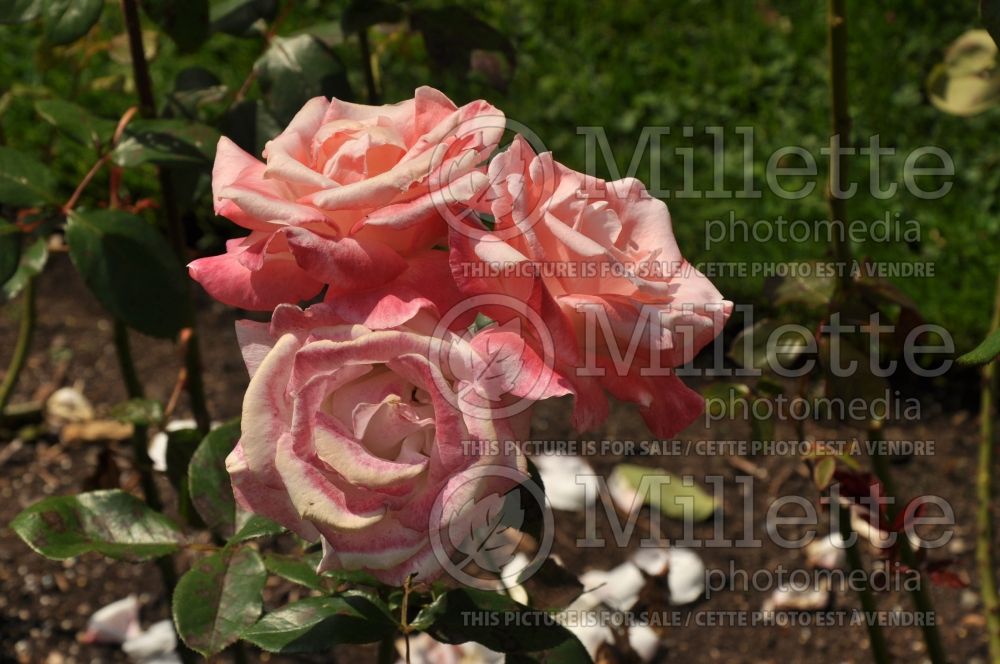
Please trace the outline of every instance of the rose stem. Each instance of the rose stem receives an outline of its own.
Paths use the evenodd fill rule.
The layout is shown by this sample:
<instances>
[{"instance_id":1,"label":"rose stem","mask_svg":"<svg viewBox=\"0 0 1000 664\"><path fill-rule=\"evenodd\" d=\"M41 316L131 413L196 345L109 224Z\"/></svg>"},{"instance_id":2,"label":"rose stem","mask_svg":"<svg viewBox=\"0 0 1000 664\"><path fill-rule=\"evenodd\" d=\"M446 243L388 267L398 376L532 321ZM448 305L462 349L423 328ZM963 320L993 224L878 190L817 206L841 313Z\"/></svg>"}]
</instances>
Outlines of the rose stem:
<instances>
[{"instance_id":1,"label":"rose stem","mask_svg":"<svg viewBox=\"0 0 1000 664\"><path fill-rule=\"evenodd\" d=\"M921 623L921 628L931 661L935 664L943 664L948 661L935 622L925 619L935 613L933 603L927 585L928 577L920 571L915 554L906 535L897 533L897 545L901 562L909 568L921 574L921 582L909 590L916 608L925 618ZM875 474L882 483L886 497L897 496L890 471L888 459L878 451L877 445L872 445L871 461ZM873 444L882 439L881 422L874 419L869 428L869 439ZM897 512L895 501L889 501L886 506L887 517L890 524L894 522Z\"/></svg>"},{"instance_id":2,"label":"rose stem","mask_svg":"<svg viewBox=\"0 0 1000 664\"><path fill-rule=\"evenodd\" d=\"M359 45L362 64L367 90L368 103L374 105L380 103L380 96L375 78L373 66L367 27L363 27L358 30Z\"/></svg>"},{"instance_id":3,"label":"rose stem","mask_svg":"<svg viewBox=\"0 0 1000 664\"><path fill-rule=\"evenodd\" d=\"M0 386L0 414L3 413L17 384L19 376L26 362L37 319L36 304L36 288L35 284L36 276L31 276L26 281L23 291L23 308L20 323L18 336L10 363Z\"/></svg>"},{"instance_id":4,"label":"rose stem","mask_svg":"<svg viewBox=\"0 0 1000 664\"><path fill-rule=\"evenodd\" d=\"M847 70L847 29L845 0L828 0L828 39L832 134L831 139L829 183L827 192L831 221L835 228L832 234L832 245L833 255L840 271L833 302L839 302L844 293L850 290L852 285L848 265L851 258L851 248L843 231L847 211L846 199L836 194L847 173L847 160L838 148L849 141L851 122L848 105ZM877 620L870 619L878 608L869 588L865 585L856 591L865 614L873 660L878 664L883 664L890 661L884 634ZM865 573L864 564L855 540L846 550L848 563L852 572ZM848 537L854 534L851 526L849 507L839 506L841 536L849 543Z\"/></svg>"},{"instance_id":5,"label":"rose stem","mask_svg":"<svg viewBox=\"0 0 1000 664\"><path fill-rule=\"evenodd\" d=\"M870 619L877 612L877 606L873 595L867 583L857 585L856 591L866 618L865 622L868 633L873 660L878 664L887 664L891 661L884 635L877 620ZM864 565L858 545L858 538L852 527L850 517L850 506L838 504L831 505L831 509L836 508L838 512L839 529L841 537L845 544L845 552L847 561L851 571L851 576L863 576L864 570Z\"/></svg>"},{"instance_id":6,"label":"rose stem","mask_svg":"<svg viewBox=\"0 0 1000 664\"><path fill-rule=\"evenodd\" d=\"M976 552L977 568L986 622L990 656L990 661L994 664L1000 663L1000 599L997 592L997 582L994 569L992 550L992 486L993 446L995 442L994 419L996 415L996 401L999 381L995 359L982 367L981 414L977 480L977 533ZM998 276L993 316L990 329L991 334L1000 328L1000 274Z\"/></svg>"},{"instance_id":7,"label":"rose stem","mask_svg":"<svg viewBox=\"0 0 1000 664\"><path fill-rule=\"evenodd\" d=\"M128 37L134 80L140 104L140 113L147 118L156 118L155 100L142 40L141 24L135 0L120 0ZM205 397L198 337L193 320L185 359L187 370L186 387L189 395L191 408L198 427L204 433L208 433L211 421ZM186 264L185 233L176 204L172 181L167 170L159 168L159 181L163 205L167 222L167 233L174 250L182 264ZM188 287L187 295L191 304L191 311L195 312L194 299Z\"/></svg>"}]
</instances>

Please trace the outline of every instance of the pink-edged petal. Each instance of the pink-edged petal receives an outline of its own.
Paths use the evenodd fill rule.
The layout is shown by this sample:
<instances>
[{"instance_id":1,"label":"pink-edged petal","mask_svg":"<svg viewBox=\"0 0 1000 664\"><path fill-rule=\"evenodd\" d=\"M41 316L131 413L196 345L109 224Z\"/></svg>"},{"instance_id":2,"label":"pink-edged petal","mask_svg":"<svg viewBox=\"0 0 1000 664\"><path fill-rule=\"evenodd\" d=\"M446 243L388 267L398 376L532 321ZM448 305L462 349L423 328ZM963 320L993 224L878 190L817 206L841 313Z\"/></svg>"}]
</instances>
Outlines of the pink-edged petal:
<instances>
[{"instance_id":1,"label":"pink-edged petal","mask_svg":"<svg viewBox=\"0 0 1000 664\"><path fill-rule=\"evenodd\" d=\"M386 246L376 242L363 242L353 238L329 239L303 229L289 229L286 233L288 243L298 265L316 279L328 284L338 292L369 288L386 283L400 274L406 267L405 260Z\"/></svg>"},{"instance_id":2,"label":"pink-edged petal","mask_svg":"<svg viewBox=\"0 0 1000 664\"><path fill-rule=\"evenodd\" d=\"M317 526L323 525L336 529L354 530L371 526L383 518L386 509L368 495L361 495L344 481L344 487L339 484L334 476L321 470L324 465L315 452L306 449L301 437L283 434L277 444L276 467L292 502L301 517L312 522Z\"/></svg>"},{"instance_id":3,"label":"pink-edged petal","mask_svg":"<svg viewBox=\"0 0 1000 664\"><path fill-rule=\"evenodd\" d=\"M363 227L375 227L399 230L408 229L440 217L455 218L462 214L459 206L466 206L469 210L486 191L489 183L485 174L480 171L474 171L465 174L440 189L434 189L423 195L411 200L375 209L359 222L351 232L356 232Z\"/></svg>"},{"instance_id":4,"label":"pink-edged petal","mask_svg":"<svg viewBox=\"0 0 1000 664\"><path fill-rule=\"evenodd\" d=\"M355 532L346 532L323 528L324 557L319 566L319 570L342 569L353 570L364 569L377 575L401 565L406 566L422 551L429 548L429 540L426 530L411 529L403 526L393 518L388 517L374 526Z\"/></svg>"},{"instance_id":5,"label":"pink-edged petal","mask_svg":"<svg viewBox=\"0 0 1000 664\"><path fill-rule=\"evenodd\" d=\"M273 466L277 440L287 428L292 416L292 406L288 392L293 360L302 343L294 335L288 334L278 338L271 351L257 367L245 393L241 415L241 427L242 433L239 447L242 451L239 461L246 464L251 472L262 472Z\"/></svg>"},{"instance_id":6,"label":"pink-edged petal","mask_svg":"<svg viewBox=\"0 0 1000 664\"><path fill-rule=\"evenodd\" d=\"M323 283L312 278L295 263L290 256L272 255L266 256L259 271L252 271L240 262L240 253L228 252L222 255L197 259L188 265L190 275L214 298L227 305L250 310L267 311L281 303L295 302L312 298L322 289Z\"/></svg>"},{"instance_id":7,"label":"pink-edged petal","mask_svg":"<svg viewBox=\"0 0 1000 664\"><path fill-rule=\"evenodd\" d=\"M653 376L617 375L613 366L607 365L605 375L599 380L611 394L621 400L638 404L640 413L654 435L664 438L672 437L691 424L704 412L704 399L699 393L686 386L675 374Z\"/></svg>"},{"instance_id":8,"label":"pink-edged petal","mask_svg":"<svg viewBox=\"0 0 1000 664\"><path fill-rule=\"evenodd\" d=\"M248 183L241 181L220 190L218 196L230 200L241 210L251 217L276 224L284 224L297 226L326 221L326 215L314 207L264 193L248 187Z\"/></svg>"},{"instance_id":9,"label":"pink-edged petal","mask_svg":"<svg viewBox=\"0 0 1000 664\"><path fill-rule=\"evenodd\" d=\"M270 333L269 324L250 320L238 320L235 324L237 339L250 377L252 378L263 361L274 345L275 340Z\"/></svg>"},{"instance_id":10,"label":"pink-edged petal","mask_svg":"<svg viewBox=\"0 0 1000 664\"><path fill-rule=\"evenodd\" d=\"M468 227L464 232L452 228L449 238L450 253L449 258L452 276L459 289L466 294L483 294L499 296L497 300L502 302L506 298L527 302L535 287L537 271L529 259L514 248L487 231ZM505 320L511 316L511 311L500 320Z\"/></svg>"},{"instance_id":11,"label":"pink-edged petal","mask_svg":"<svg viewBox=\"0 0 1000 664\"><path fill-rule=\"evenodd\" d=\"M351 293L328 293L326 305L346 322L361 324L372 329L388 329L403 325L417 317L423 311L432 312L439 316L443 315L464 298L451 277L447 252L431 250L408 258L405 271L389 282L379 287ZM461 316L454 325L468 327L474 317L474 311L471 315Z\"/></svg>"},{"instance_id":12,"label":"pink-edged petal","mask_svg":"<svg viewBox=\"0 0 1000 664\"><path fill-rule=\"evenodd\" d=\"M426 354L411 354L401 354L387 362L391 370L404 376L414 384L427 392L434 410L435 432L435 443L433 447L432 464L434 473L448 473L467 464L469 459L462 444L468 437L468 432L460 410L460 397L453 391L449 382L435 363L429 360Z\"/></svg>"},{"instance_id":13,"label":"pink-edged petal","mask_svg":"<svg viewBox=\"0 0 1000 664\"><path fill-rule=\"evenodd\" d=\"M555 356L548 358L549 363L533 348L526 342L523 336L512 328L512 323L518 327L521 321L512 321L504 326L486 328L473 337L470 342L486 363L505 373L505 382L509 384L511 395L536 401L570 394L572 389L569 383L554 370Z\"/></svg>"},{"instance_id":14,"label":"pink-edged petal","mask_svg":"<svg viewBox=\"0 0 1000 664\"><path fill-rule=\"evenodd\" d=\"M410 482L424 471L427 464L426 457L421 460L415 459L411 462L400 462L387 460L374 455L353 439L351 433L344 429L337 421L322 413L318 413L314 430L315 443L318 457L354 485L376 488L381 487L393 487L401 484L408 487ZM394 439L392 432L386 432L387 438Z\"/></svg>"},{"instance_id":15,"label":"pink-edged petal","mask_svg":"<svg viewBox=\"0 0 1000 664\"><path fill-rule=\"evenodd\" d=\"M214 207L216 214L223 216L243 227L253 230L266 230L274 228L269 219L260 218L243 210L229 199L221 196L221 192L239 182L254 182L271 191L274 196L279 195L273 185L263 183L264 164L243 150L231 140L223 136L217 144L215 161L213 166L212 181Z\"/></svg>"},{"instance_id":16,"label":"pink-edged petal","mask_svg":"<svg viewBox=\"0 0 1000 664\"><path fill-rule=\"evenodd\" d=\"M238 443L226 461L226 466L231 478L234 496L238 504L245 510L268 517L307 540L314 541L318 536L318 532L309 522L302 519L290 500L287 489L282 485L280 477L270 460L263 468L251 470L247 464L243 446Z\"/></svg>"}]
</instances>

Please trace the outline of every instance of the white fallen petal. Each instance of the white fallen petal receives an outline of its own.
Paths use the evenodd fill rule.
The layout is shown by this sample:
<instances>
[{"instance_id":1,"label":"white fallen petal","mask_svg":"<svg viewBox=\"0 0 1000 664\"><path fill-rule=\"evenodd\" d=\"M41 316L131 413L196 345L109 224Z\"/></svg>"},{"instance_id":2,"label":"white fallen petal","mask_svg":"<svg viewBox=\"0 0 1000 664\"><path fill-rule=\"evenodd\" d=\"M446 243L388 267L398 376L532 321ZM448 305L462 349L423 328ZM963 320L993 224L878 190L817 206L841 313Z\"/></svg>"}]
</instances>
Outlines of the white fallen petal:
<instances>
[{"instance_id":1,"label":"white fallen petal","mask_svg":"<svg viewBox=\"0 0 1000 664\"><path fill-rule=\"evenodd\" d=\"M815 611L824 609L829 603L830 592L827 588L818 586L804 589L792 588L785 585L776 590L763 602L762 609L763 614L772 614L778 611Z\"/></svg>"},{"instance_id":2,"label":"white fallen petal","mask_svg":"<svg viewBox=\"0 0 1000 664\"><path fill-rule=\"evenodd\" d=\"M141 631L139 623L139 604L136 596L131 595L125 598L112 603L96 611L89 620L85 633L81 637L81 641L89 643L100 643L119 644L139 635Z\"/></svg>"},{"instance_id":3,"label":"white fallen petal","mask_svg":"<svg viewBox=\"0 0 1000 664\"><path fill-rule=\"evenodd\" d=\"M643 505L643 501L639 499L639 495L635 487L625 477L623 473L613 472L607 477L607 488L612 501L619 511L628 515L639 511Z\"/></svg>"},{"instance_id":4,"label":"white fallen petal","mask_svg":"<svg viewBox=\"0 0 1000 664\"><path fill-rule=\"evenodd\" d=\"M650 662L656 654L659 649L660 643L660 638L653 629L646 625L637 625L629 628L629 643L631 647L639 657L642 662Z\"/></svg>"},{"instance_id":5,"label":"white fallen petal","mask_svg":"<svg viewBox=\"0 0 1000 664\"><path fill-rule=\"evenodd\" d=\"M571 623L568 628L580 641L589 654L591 659L595 659L598 650L603 643L613 643L613 634L609 626L598 624L592 625L588 624L580 625Z\"/></svg>"},{"instance_id":6,"label":"white fallen petal","mask_svg":"<svg viewBox=\"0 0 1000 664\"><path fill-rule=\"evenodd\" d=\"M834 532L824 537L809 543L805 548L806 562L811 567L831 570L843 568L846 563L846 552L844 546L844 541L839 532Z\"/></svg>"},{"instance_id":7,"label":"white fallen petal","mask_svg":"<svg viewBox=\"0 0 1000 664\"><path fill-rule=\"evenodd\" d=\"M128 639L122 645L122 649L133 661L145 663L151 658L172 653L176 650L177 640L173 625L170 620L163 620L154 624L147 630L134 637Z\"/></svg>"},{"instance_id":8,"label":"white fallen petal","mask_svg":"<svg viewBox=\"0 0 1000 664\"><path fill-rule=\"evenodd\" d=\"M641 570L647 575L656 577L664 574L668 571L670 560L670 552L667 548L658 547L656 548L641 548L632 556L631 561Z\"/></svg>"},{"instance_id":9,"label":"white fallen petal","mask_svg":"<svg viewBox=\"0 0 1000 664\"><path fill-rule=\"evenodd\" d=\"M877 548L885 548L887 545L887 538L888 534L883 530L872 525L865 517L852 508L850 518L851 526L860 538L865 539Z\"/></svg>"},{"instance_id":10,"label":"white fallen petal","mask_svg":"<svg viewBox=\"0 0 1000 664\"><path fill-rule=\"evenodd\" d=\"M167 468L166 456L168 440L167 434L163 432L158 432L152 437L148 446L147 452L153 464L153 470L159 472L166 472Z\"/></svg>"},{"instance_id":11,"label":"white fallen petal","mask_svg":"<svg viewBox=\"0 0 1000 664\"><path fill-rule=\"evenodd\" d=\"M481 644L473 642L467 642L458 646L463 655L462 664L501 664L506 661L506 656L502 653L490 650Z\"/></svg>"},{"instance_id":12,"label":"white fallen petal","mask_svg":"<svg viewBox=\"0 0 1000 664\"><path fill-rule=\"evenodd\" d=\"M519 603L527 605L529 598L527 591L521 584L529 571L527 568L531 562L527 555L523 553L517 553L501 570L501 580L507 590L510 597Z\"/></svg>"},{"instance_id":13,"label":"white fallen petal","mask_svg":"<svg viewBox=\"0 0 1000 664\"><path fill-rule=\"evenodd\" d=\"M182 664L180 657L176 652L172 652L168 653L163 653L146 658L137 663L139 664Z\"/></svg>"},{"instance_id":14,"label":"white fallen petal","mask_svg":"<svg viewBox=\"0 0 1000 664\"><path fill-rule=\"evenodd\" d=\"M490 650L478 643L470 642L458 645L445 644L438 641L426 633L420 633L411 636L409 641L410 651L410 664L502 664L505 655ZM397 651L400 656L400 663L405 664L406 643L404 639L397 639L396 644Z\"/></svg>"},{"instance_id":15,"label":"white fallen petal","mask_svg":"<svg viewBox=\"0 0 1000 664\"><path fill-rule=\"evenodd\" d=\"M82 423L93 419L95 415L93 407L87 398L79 391L72 387L62 387L53 392L45 402L45 419L52 426L57 428L69 423Z\"/></svg>"},{"instance_id":16,"label":"white fallen petal","mask_svg":"<svg viewBox=\"0 0 1000 664\"><path fill-rule=\"evenodd\" d=\"M640 569L630 562L626 562L609 571L589 570L578 578L584 587L584 593L571 605L573 608L586 609L592 608L602 603L613 609L625 611L632 607L638 599L640 592L645 584L645 580Z\"/></svg>"},{"instance_id":17,"label":"white fallen petal","mask_svg":"<svg viewBox=\"0 0 1000 664\"><path fill-rule=\"evenodd\" d=\"M544 484L546 496L552 508L567 511L581 511L594 504L598 493L598 481L595 472L588 462L581 457L572 455L541 454L532 457Z\"/></svg>"},{"instance_id":18,"label":"white fallen petal","mask_svg":"<svg viewBox=\"0 0 1000 664\"><path fill-rule=\"evenodd\" d=\"M705 590L705 566L699 555L690 549L678 548L671 548L667 550L669 554L669 569L667 578L671 604L678 605L689 604L701 598Z\"/></svg>"},{"instance_id":19,"label":"white fallen petal","mask_svg":"<svg viewBox=\"0 0 1000 664\"><path fill-rule=\"evenodd\" d=\"M153 470L159 472L166 472L167 468L167 460L168 432L196 428L197 424L194 420L188 419L176 419L169 422L165 425L164 430L157 433L151 438L147 450L149 456L153 463ZM211 426L213 429L218 425L213 422Z\"/></svg>"}]
</instances>

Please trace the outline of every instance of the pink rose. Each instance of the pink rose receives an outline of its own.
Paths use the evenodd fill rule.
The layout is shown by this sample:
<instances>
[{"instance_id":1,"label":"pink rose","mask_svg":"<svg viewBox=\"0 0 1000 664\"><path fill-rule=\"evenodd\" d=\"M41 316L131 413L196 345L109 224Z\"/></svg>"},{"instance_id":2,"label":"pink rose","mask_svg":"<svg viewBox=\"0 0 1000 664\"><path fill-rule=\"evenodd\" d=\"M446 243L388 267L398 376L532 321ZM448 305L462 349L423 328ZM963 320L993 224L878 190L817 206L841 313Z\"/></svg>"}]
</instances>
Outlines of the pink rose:
<instances>
[{"instance_id":1,"label":"pink rose","mask_svg":"<svg viewBox=\"0 0 1000 664\"><path fill-rule=\"evenodd\" d=\"M462 290L468 293L498 292L527 301L534 297L557 344L556 369L574 384L577 394L576 425L583 429L598 425L606 413L606 399L592 384L595 380L615 397L639 404L642 415L656 436L671 436L692 422L703 410L703 398L685 386L671 369L684 364L720 333L732 307L708 280L682 257L672 233L670 215L664 203L650 196L640 181L630 178L609 182L570 170L552 159L551 153L536 155L526 141L518 135L509 149L490 162L489 210L496 220L492 231L473 223L451 230L452 271ZM543 283L547 296L537 295L537 282ZM556 304L543 310L550 297Z\"/></svg>"},{"instance_id":2,"label":"pink rose","mask_svg":"<svg viewBox=\"0 0 1000 664\"><path fill-rule=\"evenodd\" d=\"M396 318L393 328L379 329L344 322L329 304L317 304L304 311L293 305L279 305L270 324L242 321L236 329L251 378L243 405L241 439L227 461L237 501L246 509L267 516L308 539L323 538L325 554L320 569L364 569L386 583L398 586L411 572L423 579L434 578L441 566L430 539L434 533L463 531L463 520L472 518L471 502L512 488L511 479L482 473L485 465L525 472L524 455L506 446L478 447L462 441L523 441L533 400L567 393L559 378L546 370L521 339L503 329L489 328L466 338L440 329L433 305L422 300L417 311L382 312L381 323Z\"/></svg>"},{"instance_id":3,"label":"pink rose","mask_svg":"<svg viewBox=\"0 0 1000 664\"><path fill-rule=\"evenodd\" d=\"M327 285L329 294L352 293L385 285L405 270L408 257L445 242L447 225L439 212L476 192L484 178L479 166L495 147L504 128L503 114L482 100L458 108L437 89L418 87L414 99L392 105L368 106L317 97L307 102L284 131L265 146L264 164L224 137L219 141L213 173L215 211L250 231L249 236L227 242L226 254L194 260L189 266L190 273L212 296L226 304L253 310L269 310L281 303L294 303L314 297Z\"/></svg>"}]
</instances>

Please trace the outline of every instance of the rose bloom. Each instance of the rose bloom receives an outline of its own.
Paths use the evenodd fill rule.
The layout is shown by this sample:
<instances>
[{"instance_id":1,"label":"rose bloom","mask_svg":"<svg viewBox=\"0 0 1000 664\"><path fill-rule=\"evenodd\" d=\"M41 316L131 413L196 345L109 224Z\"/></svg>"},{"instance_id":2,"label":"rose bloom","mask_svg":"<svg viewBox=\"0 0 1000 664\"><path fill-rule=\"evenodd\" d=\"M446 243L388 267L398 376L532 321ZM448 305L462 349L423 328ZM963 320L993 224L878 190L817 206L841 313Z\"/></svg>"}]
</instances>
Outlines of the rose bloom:
<instances>
[{"instance_id":1,"label":"rose bloom","mask_svg":"<svg viewBox=\"0 0 1000 664\"><path fill-rule=\"evenodd\" d=\"M317 304L304 311L290 304L277 307L270 324L242 321L236 327L251 379L243 404L241 438L227 460L236 499L244 509L267 516L309 540L323 539L324 555L320 569L366 570L387 584L398 585L412 572L425 581L440 572L441 564L429 537L438 534L449 554L456 545L448 533L471 532L462 522L476 516L475 502L511 489L510 469L525 473L525 456L507 444L476 446L475 441L513 441L525 439L532 400L567 393L557 377L546 370L519 337L494 327L467 338L436 329L436 310L426 301L415 315L400 312L393 327L382 329L344 323L328 304ZM508 472L491 475L483 466L499 466Z\"/></svg>"},{"instance_id":2,"label":"rose bloom","mask_svg":"<svg viewBox=\"0 0 1000 664\"><path fill-rule=\"evenodd\" d=\"M392 105L369 106L318 97L308 101L282 133L265 145L263 163L223 136L219 141L212 177L215 211L250 231L248 236L227 242L226 254L194 260L189 266L191 276L215 298L228 305L254 310L270 310L280 303L293 303L313 298L328 284L330 295L356 292L385 285L405 270L408 257L445 242L447 226L438 211L467 196L484 176L479 166L495 147L505 125L502 113L482 100L458 108L438 90L421 86L413 99Z\"/></svg>"},{"instance_id":3,"label":"rose bloom","mask_svg":"<svg viewBox=\"0 0 1000 664\"><path fill-rule=\"evenodd\" d=\"M557 369L573 383L578 398L574 421L581 430L596 427L607 414L606 397L594 386L595 381L618 399L639 404L641 413L656 436L672 436L698 418L704 407L702 396L685 386L671 369L684 364L719 334L733 307L709 281L683 258L673 235L669 212L663 202L650 196L640 181L630 178L609 182L574 171L554 161L550 152L537 155L520 135L506 151L495 158L489 166L490 190L482 197L495 221L491 231L472 222L451 232L452 272L465 293L496 293L534 304L555 341ZM504 311L492 311L487 314L502 321ZM544 295L537 294L539 281L544 287Z\"/></svg>"}]
</instances>

